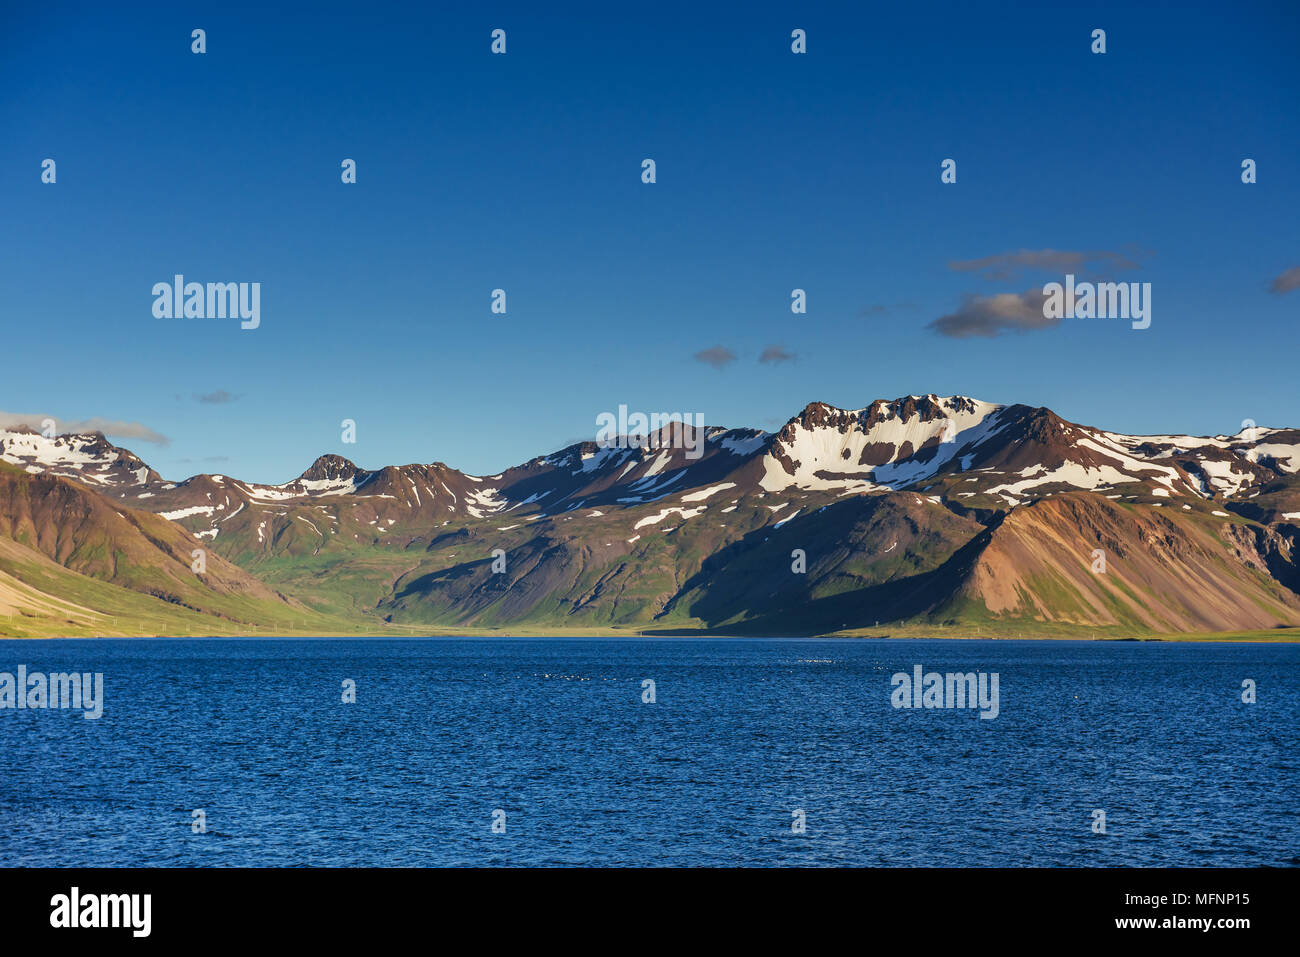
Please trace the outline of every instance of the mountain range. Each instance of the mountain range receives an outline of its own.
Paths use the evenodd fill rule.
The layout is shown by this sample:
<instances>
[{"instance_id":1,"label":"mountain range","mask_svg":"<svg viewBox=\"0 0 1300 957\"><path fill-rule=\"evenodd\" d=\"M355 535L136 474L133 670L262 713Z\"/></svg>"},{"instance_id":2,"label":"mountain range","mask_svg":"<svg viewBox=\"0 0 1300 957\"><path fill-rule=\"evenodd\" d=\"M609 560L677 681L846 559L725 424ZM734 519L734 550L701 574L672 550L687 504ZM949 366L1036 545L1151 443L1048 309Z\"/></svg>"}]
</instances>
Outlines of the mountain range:
<instances>
[{"instance_id":1,"label":"mountain range","mask_svg":"<svg viewBox=\"0 0 1300 957\"><path fill-rule=\"evenodd\" d=\"M1236 633L1284 636L1300 623L1300 428L1255 428L1213 437L1125 435L1070 422L1043 408L924 394L874 402L854 411L812 402L777 431L705 426L702 443L689 425L674 423L647 437L579 443L489 476L472 476L440 462L364 469L338 454L325 454L289 483L268 486L213 473L171 482L99 433L47 436L27 428L0 429L0 635L199 634L624 633L776 635L854 634L1103 637Z\"/></svg>"}]
</instances>

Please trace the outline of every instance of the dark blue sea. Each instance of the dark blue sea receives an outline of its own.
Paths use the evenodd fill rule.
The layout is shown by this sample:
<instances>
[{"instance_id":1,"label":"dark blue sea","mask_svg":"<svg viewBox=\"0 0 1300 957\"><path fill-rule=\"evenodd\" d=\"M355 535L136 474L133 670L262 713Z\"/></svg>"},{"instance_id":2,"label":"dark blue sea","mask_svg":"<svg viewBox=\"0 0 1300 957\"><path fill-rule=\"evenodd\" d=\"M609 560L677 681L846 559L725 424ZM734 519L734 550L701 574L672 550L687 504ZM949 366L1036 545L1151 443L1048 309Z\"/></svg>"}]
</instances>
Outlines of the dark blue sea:
<instances>
[{"instance_id":1,"label":"dark blue sea","mask_svg":"<svg viewBox=\"0 0 1300 957\"><path fill-rule=\"evenodd\" d=\"M0 709L0 864L60 866L395 865L971 865L1300 865L1300 645L881 640L428 639L2 641L0 672L102 672L104 715L88 721L76 710ZM893 708L891 675L924 671L998 673L999 714L987 720L970 708ZM1257 703L1242 703L1244 679L1256 682ZM356 703L342 703L344 680L355 681ZM654 681L654 703L643 702L645 678ZM194 810L203 811L206 833L195 833ZM1104 811L1106 833L1096 833L1094 811Z\"/></svg>"}]
</instances>

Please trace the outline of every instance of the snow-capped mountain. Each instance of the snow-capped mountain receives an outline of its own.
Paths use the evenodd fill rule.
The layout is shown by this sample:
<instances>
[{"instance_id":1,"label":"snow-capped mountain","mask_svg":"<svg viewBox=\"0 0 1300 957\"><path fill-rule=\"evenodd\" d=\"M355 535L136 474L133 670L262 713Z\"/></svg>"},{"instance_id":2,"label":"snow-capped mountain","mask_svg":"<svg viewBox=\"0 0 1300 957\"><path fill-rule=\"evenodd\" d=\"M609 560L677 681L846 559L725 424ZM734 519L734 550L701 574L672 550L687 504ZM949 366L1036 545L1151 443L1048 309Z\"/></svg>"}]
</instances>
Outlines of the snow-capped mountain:
<instances>
[{"instance_id":1,"label":"snow-capped mountain","mask_svg":"<svg viewBox=\"0 0 1300 957\"><path fill-rule=\"evenodd\" d=\"M910 396L844 409L811 403L775 432L674 423L649 437L578 443L492 475L468 475L440 462L367 469L327 453L294 479L278 485L246 482L221 473L168 481L99 434L51 437L20 429L0 432L0 485L9 491L10 516L0 514L0 586L7 569L34 566L25 549L39 546L45 558L182 606L249 615L235 604L256 585L239 581L234 570L267 574L257 615L344 614L345 627L383 630L387 622L476 628L531 622L546 627L669 627L778 634L821 633L885 622L992 623L1013 634L1017 629L1089 628L1159 632L1273 628L1300 625L1300 429L1250 428L1236 435L1137 437L1065 421L1046 408L984 402L967 397ZM229 562L225 597L182 592L170 562L186 560L186 540ZM153 571L123 570L103 556L133 554ZM159 516L175 533L161 558L146 543L160 541ZM1109 562L1105 575L1092 569L1099 551ZM5 548L29 565L5 564ZM46 599L29 598L34 615Z\"/></svg>"},{"instance_id":2,"label":"snow-capped mountain","mask_svg":"<svg viewBox=\"0 0 1300 957\"><path fill-rule=\"evenodd\" d=\"M954 503L1004 508L1070 489L1117 493L1112 497L1223 500L1255 496L1270 482L1300 473L1300 429L1252 428L1233 436L1131 436L1067 422L1046 409L984 402L963 396L924 395L877 401L855 411L813 402L774 433L744 428L707 427L696 448L691 427L673 423L654 435L613 446L583 442L490 476L470 476L444 464L390 466L370 472L337 455L323 455L297 478L280 485L248 483L223 475L200 475L178 482L165 481L136 456L96 434L47 437L31 431L0 431L0 459L37 474L47 472L71 478L172 519L210 519L206 534L215 535L221 523L244 508L281 512L291 506L311 506L328 514L338 504L368 504L375 513L370 524L394 524L401 517L420 515L428 520L557 514L582 508L625 509L681 496L686 503L717 495L820 493L835 497L915 489Z\"/></svg>"},{"instance_id":3,"label":"snow-capped mountain","mask_svg":"<svg viewBox=\"0 0 1300 957\"><path fill-rule=\"evenodd\" d=\"M1001 498L1008 505L1068 488L1098 491L1143 484L1156 497L1183 494L1208 498L1239 493L1247 486L1300 471L1300 431L1258 428L1234 437L1127 436L1066 422L1047 409L1019 405L1001 406L962 397L940 398L932 395L877 402L862 410L848 411L814 403L778 433L768 452L762 486L773 491L792 486L866 492L882 489L902 489L959 474L979 492Z\"/></svg>"},{"instance_id":4,"label":"snow-capped mountain","mask_svg":"<svg viewBox=\"0 0 1300 957\"><path fill-rule=\"evenodd\" d=\"M31 429L19 427L15 429L0 429L0 460L22 468L32 474L48 473L76 479L101 490L137 487L161 482L161 477L134 454L112 444L100 433L58 435L50 437Z\"/></svg>"}]
</instances>

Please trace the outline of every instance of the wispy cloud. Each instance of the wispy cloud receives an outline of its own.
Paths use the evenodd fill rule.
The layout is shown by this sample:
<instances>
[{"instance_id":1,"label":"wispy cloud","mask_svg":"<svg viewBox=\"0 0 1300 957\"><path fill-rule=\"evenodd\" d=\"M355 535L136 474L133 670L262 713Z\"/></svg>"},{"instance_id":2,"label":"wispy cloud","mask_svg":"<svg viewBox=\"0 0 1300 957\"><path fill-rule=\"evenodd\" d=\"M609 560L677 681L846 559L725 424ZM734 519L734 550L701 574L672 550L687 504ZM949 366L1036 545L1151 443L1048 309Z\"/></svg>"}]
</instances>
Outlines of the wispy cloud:
<instances>
[{"instance_id":1,"label":"wispy cloud","mask_svg":"<svg viewBox=\"0 0 1300 957\"><path fill-rule=\"evenodd\" d=\"M986 296L967 294L956 311L933 320L927 327L944 336L952 338L993 337L1009 332L1023 332L1051 327L1059 323L1060 318L1045 318L1043 307L1046 297L1041 290L1029 290L1023 293L1005 293Z\"/></svg>"},{"instance_id":2,"label":"wispy cloud","mask_svg":"<svg viewBox=\"0 0 1300 957\"><path fill-rule=\"evenodd\" d=\"M1276 294L1283 294L1300 288L1300 265L1286 270L1274 279L1270 286L1270 291Z\"/></svg>"},{"instance_id":3,"label":"wispy cloud","mask_svg":"<svg viewBox=\"0 0 1300 957\"><path fill-rule=\"evenodd\" d=\"M759 363L780 363L792 361L796 358L796 354L788 351L783 346L777 345L769 345L762 352L759 357Z\"/></svg>"},{"instance_id":4,"label":"wispy cloud","mask_svg":"<svg viewBox=\"0 0 1300 957\"><path fill-rule=\"evenodd\" d=\"M1086 276L1093 276L1105 272L1138 269L1141 264L1129 254L1104 250L1093 251L1033 250L1022 249L975 259L948 262L948 268L953 271L978 273L985 279L999 281L1012 279L1027 271L1041 271L1057 273L1073 273Z\"/></svg>"},{"instance_id":5,"label":"wispy cloud","mask_svg":"<svg viewBox=\"0 0 1300 957\"><path fill-rule=\"evenodd\" d=\"M45 419L52 419L55 423L55 430L57 434L98 432L117 438L138 440L166 447L172 442L170 438L140 423L95 417L82 420L68 420L45 414L20 414L0 411L0 427L26 426L39 432Z\"/></svg>"},{"instance_id":6,"label":"wispy cloud","mask_svg":"<svg viewBox=\"0 0 1300 957\"><path fill-rule=\"evenodd\" d=\"M236 401L240 396L229 392L223 389L220 389L210 393L200 394L196 393L194 397L199 403L206 404L225 404Z\"/></svg>"},{"instance_id":7,"label":"wispy cloud","mask_svg":"<svg viewBox=\"0 0 1300 957\"><path fill-rule=\"evenodd\" d=\"M733 351L723 346L719 345L695 353L694 358L698 361L708 364L717 369L721 369L736 360L737 356Z\"/></svg>"}]
</instances>

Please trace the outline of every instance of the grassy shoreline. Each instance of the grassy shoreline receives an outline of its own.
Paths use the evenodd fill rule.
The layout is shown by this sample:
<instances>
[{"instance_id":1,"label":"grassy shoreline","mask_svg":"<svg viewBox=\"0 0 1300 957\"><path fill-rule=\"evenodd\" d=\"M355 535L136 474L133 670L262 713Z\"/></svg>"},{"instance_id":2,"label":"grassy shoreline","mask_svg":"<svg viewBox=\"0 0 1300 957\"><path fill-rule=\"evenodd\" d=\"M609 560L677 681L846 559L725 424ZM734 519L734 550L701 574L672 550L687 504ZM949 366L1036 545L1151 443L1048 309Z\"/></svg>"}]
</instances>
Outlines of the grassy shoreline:
<instances>
[{"instance_id":1,"label":"grassy shoreline","mask_svg":"<svg viewBox=\"0 0 1300 957\"><path fill-rule=\"evenodd\" d=\"M69 634L11 634L4 632L4 621L0 618L0 639L20 640L226 638L257 639L294 638L318 639L347 638L670 638L832 640L952 640L1047 641L1060 640L1105 642L1300 643L1300 628L1293 627L1254 631L1121 635L1096 634L1095 630L1073 635L1062 629L1044 633L996 633L986 628L964 629L958 627L857 629L826 634L752 634L699 629L558 628L554 627L488 629L455 627L424 628L396 625L381 629L328 627L259 630L199 631L146 631L126 633L98 634L85 631Z\"/></svg>"}]
</instances>

